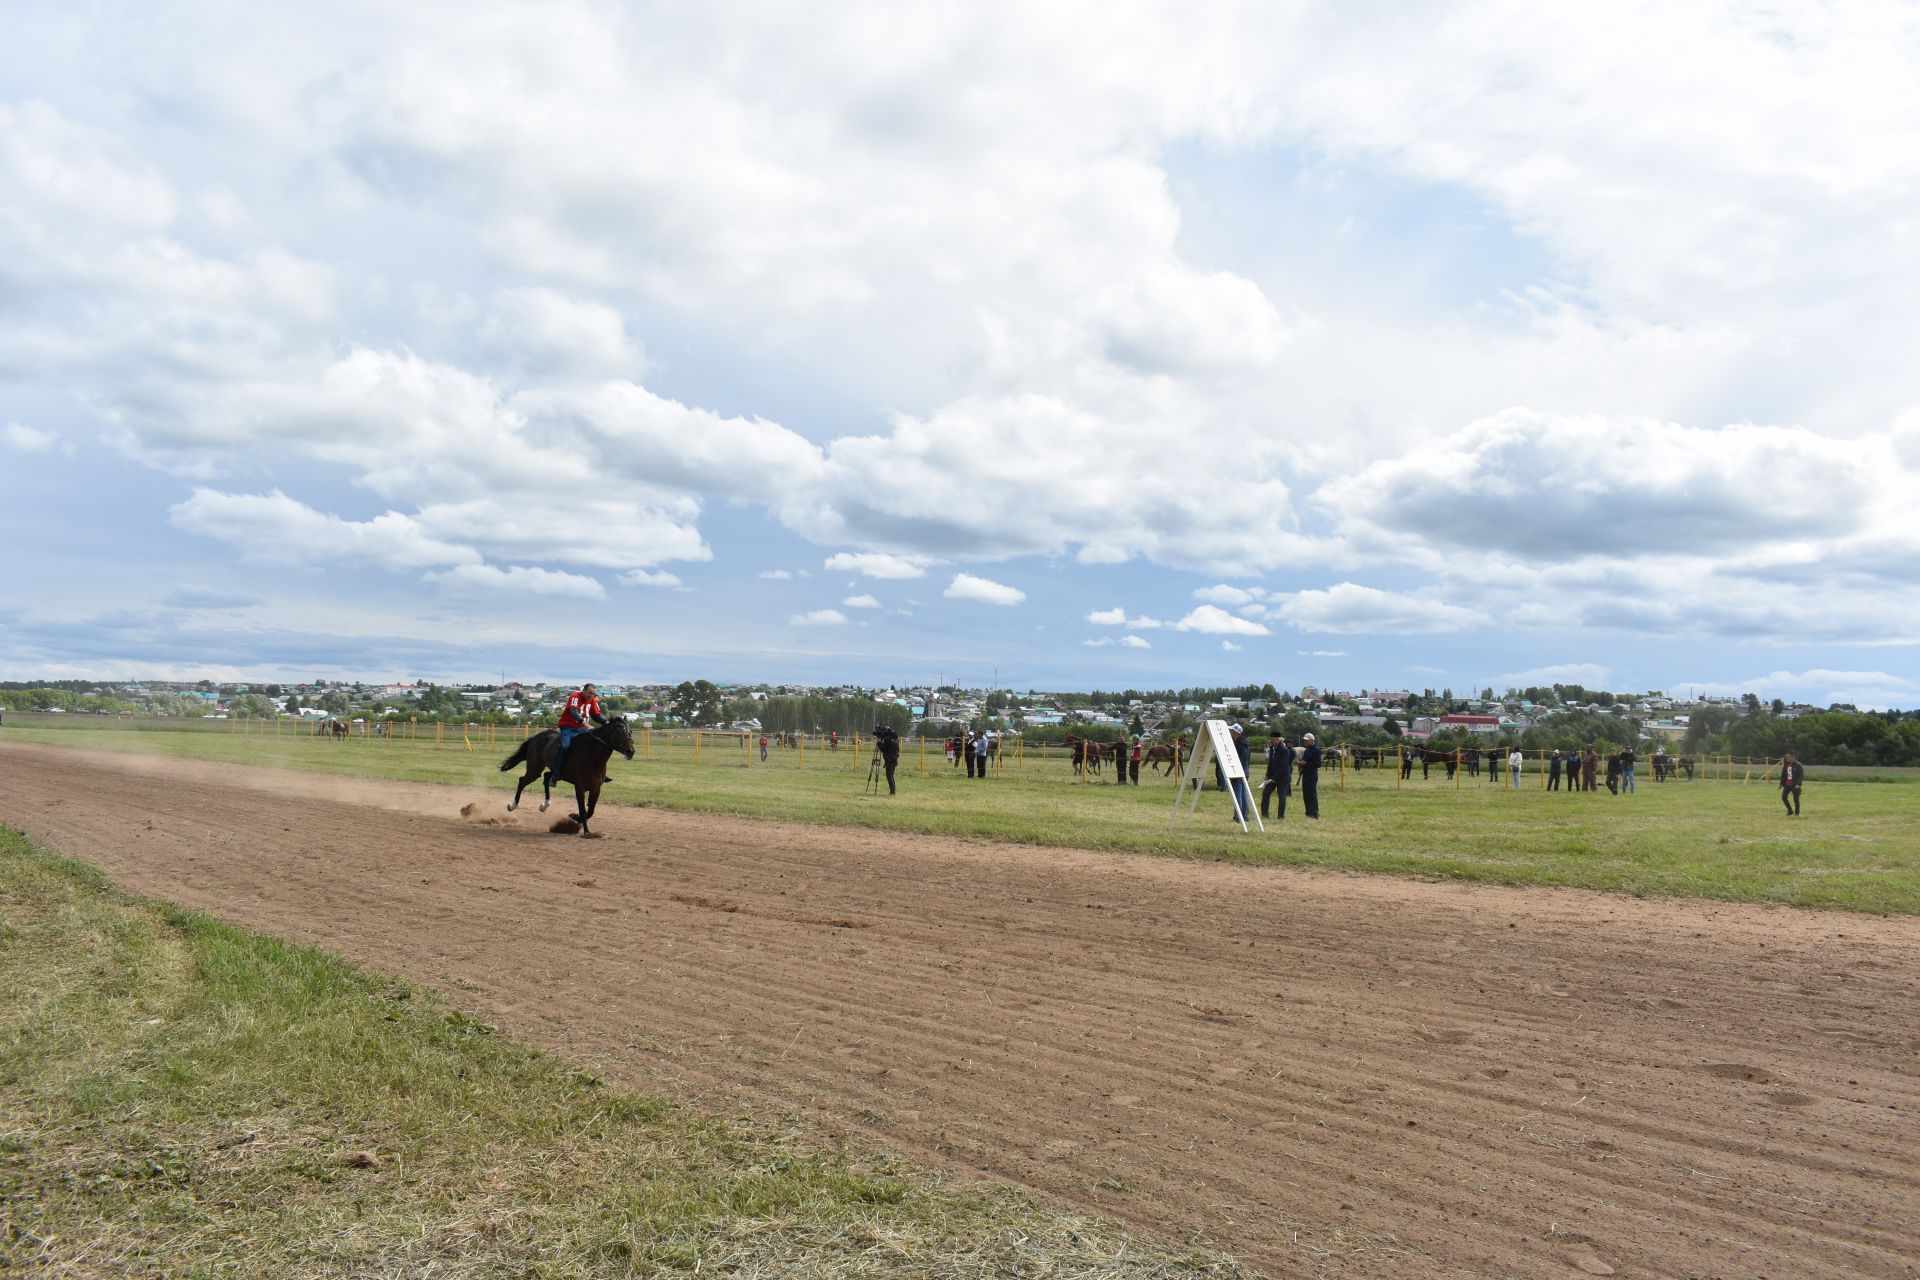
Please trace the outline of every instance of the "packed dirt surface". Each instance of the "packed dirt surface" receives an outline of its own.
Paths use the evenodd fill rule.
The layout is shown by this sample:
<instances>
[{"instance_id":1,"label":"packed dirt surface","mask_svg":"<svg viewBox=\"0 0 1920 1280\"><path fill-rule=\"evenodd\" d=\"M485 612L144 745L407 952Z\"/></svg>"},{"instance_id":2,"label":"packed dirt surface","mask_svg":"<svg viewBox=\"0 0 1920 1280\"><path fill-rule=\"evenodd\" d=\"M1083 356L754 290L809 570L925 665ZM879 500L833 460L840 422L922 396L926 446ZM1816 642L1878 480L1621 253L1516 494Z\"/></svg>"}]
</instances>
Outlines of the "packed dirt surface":
<instances>
[{"instance_id":1,"label":"packed dirt surface","mask_svg":"<svg viewBox=\"0 0 1920 1280\"><path fill-rule=\"evenodd\" d=\"M1208 1241L1277 1276L1410 1277L1523 1276L1881 1277L1920 1273L1920 925L1913 920L1308 873L602 807L596 842L547 834L548 815L503 813L507 795L0 745L0 818L48 847L103 867L121 884L438 987L458 1006L634 1085L729 1110L785 1115L946 1168L1007 1181L1167 1239Z\"/></svg>"}]
</instances>

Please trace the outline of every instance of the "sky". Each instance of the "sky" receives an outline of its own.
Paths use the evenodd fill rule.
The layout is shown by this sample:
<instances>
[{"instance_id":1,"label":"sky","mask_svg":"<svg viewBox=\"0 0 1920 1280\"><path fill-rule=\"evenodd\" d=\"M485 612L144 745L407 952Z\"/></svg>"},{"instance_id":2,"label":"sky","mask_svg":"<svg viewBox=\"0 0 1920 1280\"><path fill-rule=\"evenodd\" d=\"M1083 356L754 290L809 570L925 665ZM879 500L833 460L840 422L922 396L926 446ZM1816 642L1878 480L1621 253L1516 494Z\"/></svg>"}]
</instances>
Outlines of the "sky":
<instances>
[{"instance_id":1,"label":"sky","mask_svg":"<svg viewBox=\"0 0 1920 1280\"><path fill-rule=\"evenodd\" d=\"M1071 690L1231 684L1471 690L1550 683L1920 707L1920 9L1908 3L1378 4L665 4L149 5L12 0L0 17L0 532L14 550L0 592L0 676L946 683Z\"/></svg>"}]
</instances>

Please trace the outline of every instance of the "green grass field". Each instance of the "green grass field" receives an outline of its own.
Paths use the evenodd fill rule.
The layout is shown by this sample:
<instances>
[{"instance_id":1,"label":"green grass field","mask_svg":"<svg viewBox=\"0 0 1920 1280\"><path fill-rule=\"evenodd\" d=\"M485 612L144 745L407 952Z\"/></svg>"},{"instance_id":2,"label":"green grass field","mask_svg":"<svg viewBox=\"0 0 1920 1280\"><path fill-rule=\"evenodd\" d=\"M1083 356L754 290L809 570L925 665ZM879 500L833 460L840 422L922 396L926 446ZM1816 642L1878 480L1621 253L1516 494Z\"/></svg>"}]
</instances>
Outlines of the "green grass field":
<instances>
[{"instance_id":1,"label":"green grass field","mask_svg":"<svg viewBox=\"0 0 1920 1280\"><path fill-rule=\"evenodd\" d=\"M1785 818L1771 777L1756 766L1753 780L1654 784L1643 770L1637 795L1548 793L1530 773L1521 790L1463 777L1457 788L1435 774L1397 786L1393 771L1361 770L1322 779L1323 821L1306 822L1294 808L1286 822L1244 836L1231 825L1225 796L1206 791L1196 820L1167 829L1175 786L1149 773L1138 788L1075 780L1063 756L1005 762L1000 778L970 781L929 748L923 778L916 744L903 752L899 796L865 796L868 750L774 752L764 765L729 739L707 740L697 761L684 733L670 745L657 734L632 763L616 758L596 828L615 835L621 822L611 803L1014 841L1527 885L1551 885L1912 914L1920 911L1920 779L1885 770L1809 771L1802 818ZM68 717L31 725L10 716L1 739L487 788L508 799L512 782L495 767L518 740L502 735L467 751L458 739L324 741L310 736L143 729L104 719Z\"/></svg>"},{"instance_id":2,"label":"green grass field","mask_svg":"<svg viewBox=\"0 0 1920 1280\"><path fill-rule=\"evenodd\" d=\"M1160 1248L1098 1224L1041 1209L1013 1193L956 1189L887 1157L829 1148L818 1137L698 1114L611 1087L559 1060L509 1043L421 991L332 958L110 890L95 871L49 855L0 827L0 1274L51 1277L526 1277L532 1280L715 1273L741 1277L1244 1277L1242 1269L1215 1255Z\"/></svg>"}]
</instances>

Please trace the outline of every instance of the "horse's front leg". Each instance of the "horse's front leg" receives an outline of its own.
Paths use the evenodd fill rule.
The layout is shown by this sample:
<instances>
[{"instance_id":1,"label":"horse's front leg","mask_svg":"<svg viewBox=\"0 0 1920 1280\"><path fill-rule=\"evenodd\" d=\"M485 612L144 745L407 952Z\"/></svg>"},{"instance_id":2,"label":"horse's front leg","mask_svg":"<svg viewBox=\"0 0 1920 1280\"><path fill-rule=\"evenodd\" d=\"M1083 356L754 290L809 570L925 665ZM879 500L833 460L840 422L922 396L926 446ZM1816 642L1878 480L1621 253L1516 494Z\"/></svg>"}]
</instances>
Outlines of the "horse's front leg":
<instances>
[{"instance_id":1,"label":"horse's front leg","mask_svg":"<svg viewBox=\"0 0 1920 1280\"><path fill-rule=\"evenodd\" d=\"M581 788L576 788L577 811L582 837L589 836L588 823L597 804L597 788L590 793Z\"/></svg>"},{"instance_id":2,"label":"horse's front leg","mask_svg":"<svg viewBox=\"0 0 1920 1280\"><path fill-rule=\"evenodd\" d=\"M517 781L515 795L507 807L508 812L515 811L521 799L524 789L531 779L531 775L526 775Z\"/></svg>"},{"instance_id":3,"label":"horse's front leg","mask_svg":"<svg viewBox=\"0 0 1920 1280\"><path fill-rule=\"evenodd\" d=\"M542 775L543 799L539 807L539 812L545 812L551 804L552 796L552 785L547 779L547 774L543 770Z\"/></svg>"}]
</instances>

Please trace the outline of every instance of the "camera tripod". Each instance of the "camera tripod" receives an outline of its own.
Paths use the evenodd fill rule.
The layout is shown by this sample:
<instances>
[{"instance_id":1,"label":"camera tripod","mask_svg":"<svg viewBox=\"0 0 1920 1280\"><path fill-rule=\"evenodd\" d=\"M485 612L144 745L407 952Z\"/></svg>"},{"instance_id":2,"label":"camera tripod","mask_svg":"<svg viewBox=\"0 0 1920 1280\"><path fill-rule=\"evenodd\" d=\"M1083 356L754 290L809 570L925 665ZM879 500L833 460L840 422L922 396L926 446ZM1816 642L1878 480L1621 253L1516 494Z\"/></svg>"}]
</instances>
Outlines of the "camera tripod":
<instances>
[{"instance_id":1,"label":"camera tripod","mask_svg":"<svg viewBox=\"0 0 1920 1280\"><path fill-rule=\"evenodd\" d=\"M872 755L870 765L865 792L866 795L877 795L879 786L882 780L883 766L881 753L876 749Z\"/></svg>"}]
</instances>

